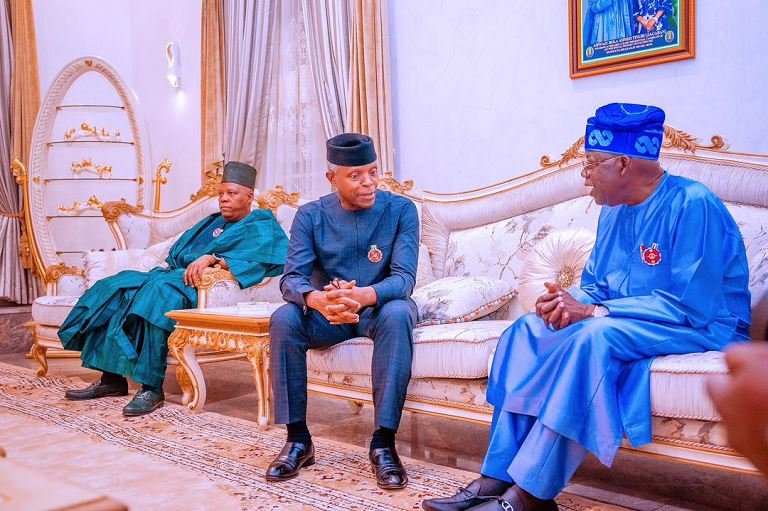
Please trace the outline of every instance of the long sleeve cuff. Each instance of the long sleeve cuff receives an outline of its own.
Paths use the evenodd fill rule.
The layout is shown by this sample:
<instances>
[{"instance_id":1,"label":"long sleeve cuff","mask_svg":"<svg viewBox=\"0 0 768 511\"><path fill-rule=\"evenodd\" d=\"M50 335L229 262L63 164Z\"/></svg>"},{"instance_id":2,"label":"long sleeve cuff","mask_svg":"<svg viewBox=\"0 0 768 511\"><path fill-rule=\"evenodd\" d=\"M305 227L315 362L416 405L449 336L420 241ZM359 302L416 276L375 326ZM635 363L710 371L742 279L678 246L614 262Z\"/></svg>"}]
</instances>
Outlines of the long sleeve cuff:
<instances>
[{"instance_id":1,"label":"long sleeve cuff","mask_svg":"<svg viewBox=\"0 0 768 511\"><path fill-rule=\"evenodd\" d=\"M304 309L307 307L305 299L305 295L308 293L317 290L312 286L303 282L290 289L286 288L283 292L283 297L287 302L295 304Z\"/></svg>"},{"instance_id":2,"label":"long sleeve cuff","mask_svg":"<svg viewBox=\"0 0 768 511\"><path fill-rule=\"evenodd\" d=\"M394 299L406 299L411 293L414 285L408 286L402 281L405 279L398 279L399 281L395 281L390 277L382 281L371 286L375 291L377 295L377 306L380 306Z\"/></svg>"}]
</instances>

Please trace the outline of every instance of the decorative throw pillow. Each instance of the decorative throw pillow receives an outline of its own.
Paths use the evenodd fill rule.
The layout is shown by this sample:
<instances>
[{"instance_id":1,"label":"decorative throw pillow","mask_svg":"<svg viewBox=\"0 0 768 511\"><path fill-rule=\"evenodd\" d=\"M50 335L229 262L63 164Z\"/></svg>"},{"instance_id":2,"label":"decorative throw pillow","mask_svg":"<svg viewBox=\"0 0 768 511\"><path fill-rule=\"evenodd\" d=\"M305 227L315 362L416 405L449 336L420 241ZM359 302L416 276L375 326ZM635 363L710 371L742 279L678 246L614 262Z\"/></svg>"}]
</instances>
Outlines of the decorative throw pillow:
<instances>
[{"instance_id":1,"label":"decorative throw pillow","mask_svg":"<svg viewBox=\"0 0 768 511\"><path fill-rule=\"evenodd\" d=\"M486 315L496 310L502 306L516 294L510 283L500 280L484 277L444 277L415 290L412 297L418 308L419 327L424 326L450 323L467 322Z\"/></svg>"},{"instance_id":2,"label":"decorative throw pillow","mask_svg":"<svg viewBox=\"0 0 768 511\"><path fill-rule=\"evenodd\" d=\"M581 274L595 243L595 235L586 229L578 229L556 230L538 242L529 253L524 261L518 285L518 299L524 311L532 311L535 305L535 300L547 291L544 286L544 282L554 282L565 288L580 284Z\"/></svg>"},{"instance_id":3,"label":"decorative throw pillow","mask_svg":"<svg viewBox=\"0 0 768 511\"><path fill-rule=\"evenodd\" d=\"M415 289L421 288L423 286L432 282L436 279L431 264L429 251L426 245L420 243L419 247L417 272L416 273Z\"/></svg>"},{"instance_id":4,"label":"decorative throw pillow","mask_svg":"<svg viewBox=\"0 0 768 511\"><path fill-rule=\"evenodd\" d=\"M107 251L89 251L84 254L86 288L92 287L97 281L125 270L148 271L157 266L165 266L164 261L172 246L182 233L144 249L131 249Z\"/></svg>"}]
</instances>

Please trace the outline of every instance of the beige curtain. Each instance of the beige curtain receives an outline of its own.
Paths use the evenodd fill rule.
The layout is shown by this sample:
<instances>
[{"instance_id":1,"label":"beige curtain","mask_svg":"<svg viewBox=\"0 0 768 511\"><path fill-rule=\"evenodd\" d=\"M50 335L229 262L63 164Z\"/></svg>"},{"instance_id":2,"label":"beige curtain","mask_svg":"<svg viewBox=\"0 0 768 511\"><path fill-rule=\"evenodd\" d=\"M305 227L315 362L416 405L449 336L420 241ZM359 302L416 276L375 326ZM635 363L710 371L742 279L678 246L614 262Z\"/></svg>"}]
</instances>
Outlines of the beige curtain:
<instances>
[{"instance_id":1,"label":"beige curtain","mask_svg":"<svg viewBox=\"0 0 768 511\"><path fill-rule=\"evenodd\" d=\"M264 188L266 170L262 166L267 137L269 95L271 90L273 67L277 47L273 44L280 5L279 0L227 0L224 5L226 109L224 147L225 159L249 163L259 170L258 184Z\"/></svg>"},{"instance_id":2,"label":"beige curtain","mask_svg":"<svg viewBox=\"0 0 768 511\"><path fill-rule=\"evenodd\" d=\"M11 23L14 45L14 64L12 78L12 140L13 146L12 157L21 160L25 165L29 164L29 158L34 125L40 105L40 94L35 27L32 4L32 0L10 0L11 10Z\"/></svg>"},{"instance_id":3,"label":"beige curtain","mask_svg":"<svg viewBox=\"0 0 768 511\"><path fill-rule=\"evenodd\" d=\"M394 155L392 125L391 88L388 36L387 0L350 0L351 6L350 78L348 116L348 131L364 133L373 138L375 142L381 171L394 171Z\"/></svg>"},{"instance_id":4,"label":"beige curtain","mask_svg":"<svg viewBox=\"0 0 768 511\"><path fill-rule=\"evenodd\" d=\"M206 172L217 167L223 159L224 148L225 112L226 105L225 101L224 16L224 10L222 0L203 0L202 8L201 77L201 135L202 151L201 158L202 170L201 181L205 184Z\"/></svg>"},{"instance_id":5,"label":"beige curtain","mask_svg":"<svg viewBox=\"0 0 768 511\"><path fill-rule=\"evenodd\" d=\"M301 0L263 0L243 2L236 0L225 3L225 43L227 50L226 81L226 113L225 152L227 159L237 159L253 164L259 171L258 187L265 189L280 185L309 199L328 193L331 187L325 178L325 137L322 116L313 78Z\"/></svg>"},{"instance_id":6,"label":"beige curtain","mask_svg":"<svg viewBox=\"0 0 768 511\"><path fill-rule=\"evenodd\" d=\"M330 138L346 131L347 106L349 101L349 54L350 32L349 5L347 0L301 0L301 4L307 43L308 58L312 69L315 88L317 94L326 138Z\"/></svg>"},{"instance_id":7,"label":"beige curtain","mask_svg":"<svg viewBox=\"0 0 768 511\"><path fill-rule=\"evenodd\" d=\"M271 91L267 100L268 119L266 144L264 151L263 165L266 189L282 184L287 190L298 192L304 198L313 199L330 192L330 185L325 177L327 168L325 148L325 136L320 106L315 88L300 0L281 0L277 21L279 28L272 41L278 56L273 62Z\"/></svg>"},{"instance_id":8,"label":"beige curtain","mask_svg":"<svg viewBox=\"0 0 768 511\"><path fill-rule=\"evenodd\" d=\"M35 118L39 105L39 93L36 46L31 0L0 0L0 297L21 304L31 303L36 295L36 284L32 275L21 267L19 248L22 216L21 207L22 202L18 185L10 172L10 163L14 157L28 163L30 145Z\"/></svg>"}]
</instances>

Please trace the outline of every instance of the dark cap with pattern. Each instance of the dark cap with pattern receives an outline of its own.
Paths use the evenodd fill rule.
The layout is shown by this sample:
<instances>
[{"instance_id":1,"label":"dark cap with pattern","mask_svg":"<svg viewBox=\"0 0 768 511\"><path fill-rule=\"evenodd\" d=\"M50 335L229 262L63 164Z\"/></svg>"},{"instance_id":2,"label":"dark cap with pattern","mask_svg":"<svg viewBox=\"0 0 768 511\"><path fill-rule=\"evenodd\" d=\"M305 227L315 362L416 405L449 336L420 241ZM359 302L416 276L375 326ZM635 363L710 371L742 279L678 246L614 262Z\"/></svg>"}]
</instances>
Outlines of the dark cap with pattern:
<instances>
[{"instance_id":1,"label":"dark cap with pattern","mask_svg":"<svg viewBox=\"0 0 768 511\"><path fill-rule=\"evenodd\" d=\"M255 188L256 182L257 170L250 165L242 162L234 161L230 161L225 164L222 176L222 183L235 183L249 188L253 190Z\"/></svg>"}]
</instances>

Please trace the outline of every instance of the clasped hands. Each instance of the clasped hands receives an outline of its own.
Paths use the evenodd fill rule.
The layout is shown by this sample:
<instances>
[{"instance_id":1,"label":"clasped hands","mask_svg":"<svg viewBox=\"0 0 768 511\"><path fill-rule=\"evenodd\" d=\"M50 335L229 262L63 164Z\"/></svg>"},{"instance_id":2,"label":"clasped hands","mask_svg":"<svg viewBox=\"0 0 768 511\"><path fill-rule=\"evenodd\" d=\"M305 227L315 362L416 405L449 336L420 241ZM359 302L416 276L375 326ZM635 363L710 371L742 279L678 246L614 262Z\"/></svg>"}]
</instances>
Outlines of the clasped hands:
<instances>
[{"instance_id":1,"label":"clasped hands","mask_svg":"<svg viewBox=\"0 0 768 511\"><path fill-rule=\"evenodd\" d=\"M356 281L334 280L324 287L323 291L314 291L306 295L307 306L319 311L332 325L354 324L359 322L359 311L365 306L374 304L376 300L375 290L369 287L356 287Z\"/></svg>"},{"instance_id":2,"label":"clasped hands","mask_svg":"<svg viewBox=\"0 0 768 511\"><path fill-rule=\"evenodd\" d=\"M535 314L556 330L559 330L571 324L582 320L592 316L594 305L586 305L578 301L569 293L560 286L554 283L548 282L544 284L548 292L540 296L535 303Z\"/></svg>"}]
</instances>

